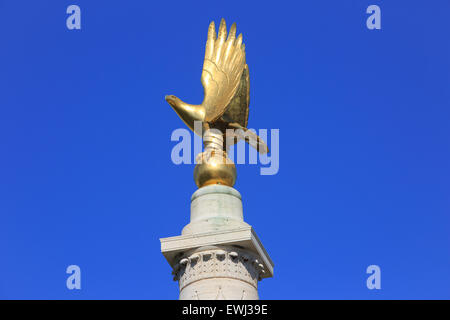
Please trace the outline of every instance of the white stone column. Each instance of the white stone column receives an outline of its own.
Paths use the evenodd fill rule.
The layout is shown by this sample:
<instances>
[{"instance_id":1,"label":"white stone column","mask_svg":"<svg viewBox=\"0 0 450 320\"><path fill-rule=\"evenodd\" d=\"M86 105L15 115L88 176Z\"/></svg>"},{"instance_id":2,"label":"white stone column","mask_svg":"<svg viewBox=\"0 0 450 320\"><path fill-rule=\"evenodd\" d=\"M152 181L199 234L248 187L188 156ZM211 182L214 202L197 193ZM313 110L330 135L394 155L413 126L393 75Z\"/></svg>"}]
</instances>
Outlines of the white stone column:
<instances>
[{"instance_id":1,"label":"white stone column","mask_svg":"<svg viewBox=\"0 0 450 320\"><path fill-rule=\"evenodd\" d=\"M273 276L273 263L250 225L244 222L241 196L239 192L231 187L220 185L210 185L198 189L191 198L191 216L190 223L183 228L182 235L168 238L161 238L161 251L173 269L174 280L179 282L181 300L190 300L194 299L205 300L219 299L234 300L250 300L259 298L257 287L258 281L264 278Z\"/></svg>"},{"instance_id":2,"label":"white stone column","mask_svg":"<svg viewBox=\"0 0 450 320\"><path fill-rule=\"evenodd\" d=\"M220 185L210 185L199 189L191 196L191 210L190 223L183 228L182 235L195 234L221 230L233 229L241 227L250 227L244 222L241 196L238 191L231 187Z\"/></svg>"}]
</instances>

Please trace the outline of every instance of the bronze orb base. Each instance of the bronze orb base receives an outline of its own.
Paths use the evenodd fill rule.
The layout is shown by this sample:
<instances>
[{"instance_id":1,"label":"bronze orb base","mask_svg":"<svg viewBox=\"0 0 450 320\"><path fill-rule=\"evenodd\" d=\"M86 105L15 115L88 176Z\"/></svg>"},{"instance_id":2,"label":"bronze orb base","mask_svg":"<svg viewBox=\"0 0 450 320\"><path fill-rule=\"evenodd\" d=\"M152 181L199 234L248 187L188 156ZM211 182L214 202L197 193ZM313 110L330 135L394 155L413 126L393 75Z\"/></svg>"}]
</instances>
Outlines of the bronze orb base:
<instances>
[{"instance_id":1,"label":"bronze orb base","mask_svg":"<svg viewBox=\"0 0 450 320\"><path fill-rule=\"evenodd\" d=\"M194 173L194 178L196 185L200 188L209 185L218 184L233 187L236 181L237 174L235 165L231 160L225 156L218 154L220 155L214 155L207 160L202 154L201 161L195 166Z\"/></svg>"}]
</instances>

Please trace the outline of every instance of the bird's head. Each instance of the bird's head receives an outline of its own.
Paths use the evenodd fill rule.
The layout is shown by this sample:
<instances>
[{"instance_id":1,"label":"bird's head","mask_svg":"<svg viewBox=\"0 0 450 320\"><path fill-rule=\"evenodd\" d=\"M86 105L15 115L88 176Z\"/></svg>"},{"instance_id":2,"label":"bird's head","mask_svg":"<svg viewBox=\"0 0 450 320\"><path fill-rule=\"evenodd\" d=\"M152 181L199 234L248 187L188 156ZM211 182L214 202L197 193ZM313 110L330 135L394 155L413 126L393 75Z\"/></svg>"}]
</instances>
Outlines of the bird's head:
<instances>
[{"instance_id":1,"label":"bird's head","mask_svg":"<svg viewBox=\"0 0 450 320\"><path fill-rule=\"evenodd\" d=\"M172 95L165 95L165 99L168 103L174 110L189 128L194 131L194 127L195 121L203 121L205 112L203 107L200 105L191 105L184 102L180 99Z\"/></svg>"}]
</instances>

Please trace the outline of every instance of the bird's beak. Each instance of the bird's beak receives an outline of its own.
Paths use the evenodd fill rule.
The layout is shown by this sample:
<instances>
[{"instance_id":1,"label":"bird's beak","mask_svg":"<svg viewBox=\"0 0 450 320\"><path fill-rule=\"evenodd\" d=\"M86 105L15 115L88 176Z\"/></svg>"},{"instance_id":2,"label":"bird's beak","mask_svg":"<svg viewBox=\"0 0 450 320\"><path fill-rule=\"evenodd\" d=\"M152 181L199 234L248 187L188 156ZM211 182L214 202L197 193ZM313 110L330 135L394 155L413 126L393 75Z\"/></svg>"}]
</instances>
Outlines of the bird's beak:
<instances>
[{"instance_id":1,"label":"bird's beak","mask_svg":"<svg viewBox=\"0 0 450 320\"><path fill-rule=\"evenodd\" d=\"M174 96L168 95L167 96L166 94L165 99L169 104L170 105L173 107L175 103L175 101L173 97Z\"/></svg>"}]
</instances>

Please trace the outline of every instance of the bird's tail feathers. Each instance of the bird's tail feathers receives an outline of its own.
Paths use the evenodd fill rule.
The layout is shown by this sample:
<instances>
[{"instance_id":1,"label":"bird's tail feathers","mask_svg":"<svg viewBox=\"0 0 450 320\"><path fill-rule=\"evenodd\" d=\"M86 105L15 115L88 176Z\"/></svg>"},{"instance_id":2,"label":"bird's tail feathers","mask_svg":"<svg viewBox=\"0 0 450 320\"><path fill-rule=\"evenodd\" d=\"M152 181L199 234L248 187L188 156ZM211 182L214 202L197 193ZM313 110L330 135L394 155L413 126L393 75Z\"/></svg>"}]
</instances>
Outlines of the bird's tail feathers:
<instances>
[{"instance_id":1,"label":"bird's tail feathers","mask_svg":"<svg viewBox=\"0 0 450 320\"><path fill-rule=\"evenodd\" d=\"M267 145L262 138L261 138L255 133L247 128L243 127L237 123L230 123L229 125L235 129L235 136L239 142L239 140L244 140L251 146L256 149L259 153L264 154L268 153L269 149Z\"/></svg>"}]
</instances>

